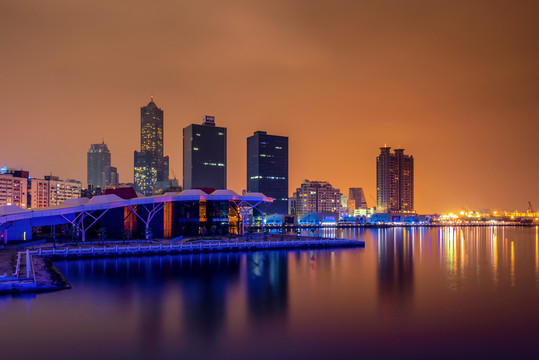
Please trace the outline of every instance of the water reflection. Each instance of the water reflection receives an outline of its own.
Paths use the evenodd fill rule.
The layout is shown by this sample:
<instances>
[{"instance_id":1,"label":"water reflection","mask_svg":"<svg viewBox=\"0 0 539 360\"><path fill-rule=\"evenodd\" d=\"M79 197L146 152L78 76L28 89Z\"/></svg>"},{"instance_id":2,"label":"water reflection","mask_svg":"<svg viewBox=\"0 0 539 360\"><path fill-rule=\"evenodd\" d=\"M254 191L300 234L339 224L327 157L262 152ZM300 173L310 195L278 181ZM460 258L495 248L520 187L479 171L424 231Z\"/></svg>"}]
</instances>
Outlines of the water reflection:
<instances>
[{"instance_id":1,"label":"water reflection","mask_svg":"<svg viewBox=\"0 0 539 360\"><path fill-rule=\"evenodd\" d=\"M229 287L239 280L240 268L240 255L236 253L230 254L200 255L191 255L190 260L195 259L195 261L181 261L182 257L180 255L180 270L177 277L179 281L184 305L184 319L189 330L186 335L193 337L205 336L208 340L215 338L225 325L225 316Z\"/></svg>"},{"instance_id":2,"label":"water reflection","mask_svg":"<svg viewBox=\"0 0 539 360\"><path fill-rule=\"evenodd\" d=\"M414 287L414 261L413 257L414 249L414 238L410 235L410 231L402 228L397 229L378 230L377 255L377 264L379 303L384 312L398 312L410 306L412 302Z\"/></svg>"},{"instance_id":3,"label":"water reflection","mask_svg":"<svg viewBox=\"0 0 539 360\"><path fill-rule=\"evenodd\" d=\"M515 348L524 351L534 348L539 319L537 308L539 276L539 228L449 227L445 228L323 229L323 236L355 237L366 241L365 248L183 255L64 261L56 263L73 285L72 290L34 296L30 298L0 297L0 331L3 335L3 354L15 354L23 358L37 358L44 352L57 359L62 355L54 344L60 338L72 354L88 344L109 344L106 349L88 345L85 358L101 357L104 350L109 358L176 358L180 355L187 358L268 358L355 358L359 347L366 358L379 357L383 358L408 357L421 351L425 358L452 358L464 353L478 357L485 355L511 355ZM39 344L40 353L16 345L21 332ZM440 349L445 349L451 340L451 352L440 355ZM390 341L394 347L381 346Z\"/></svg>"},{"instance_id":4,"label":"water reflection","mask_svg":"<svg viewBox=\"0 0 539 360\"><path fill-rule=\"evenodd\" d=\"M257 252L246 255L247 259L247 264L248 278L247 283L248 307L252 322L257 322L261 320L270 319L276 320L278 318L285 317L287 308L288 296L288 275L287 252L283 251L265 252Z\"/></svg>"}]
</instances>

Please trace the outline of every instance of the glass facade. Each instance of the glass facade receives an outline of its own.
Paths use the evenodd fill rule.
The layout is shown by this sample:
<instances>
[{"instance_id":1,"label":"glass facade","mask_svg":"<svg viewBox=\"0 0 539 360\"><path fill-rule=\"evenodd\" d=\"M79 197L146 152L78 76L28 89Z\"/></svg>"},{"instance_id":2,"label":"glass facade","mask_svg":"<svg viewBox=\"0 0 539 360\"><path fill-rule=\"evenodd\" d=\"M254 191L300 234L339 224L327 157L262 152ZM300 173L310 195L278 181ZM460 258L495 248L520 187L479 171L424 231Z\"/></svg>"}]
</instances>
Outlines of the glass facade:
<instances>
[{"instance_id":1,"label":"glass facade","mask_svg":"<svg viewBox=\"0 0 539 360\"><path fill-rule=\"evenodd\" d=\"M200 188L227 189L227 129L222 127L216 127L213 122L205 121L203 125L192 124L183 129L183 189Z\"/></svg>"},{"instance_id":2,"label":"glass facade","mask_svg":"<svg viewBox=\"0 0 539 360\"><path fill-rule=\"evenodd\" d=\"M103 142L100 144L92 144L87 154L87 184L91 185L95 188L100 187L98 188L104 189L106 185L103 181L103 174L105 171L106 167L111 165L111 154L106 144Z\"/></svg>"},{"instance_id":3,"label":"glass facade","mask_svg":"<svg viewBox=\"0 0 539 360\"><path fill-rule=\"evenodd\" d=\"M273 203L266 210L266 214L288 214L288 137L281 136L269 135L265 132L261 131L257 131L252 136L247 139L247 192L259 192L274 199Z\"/></svg>"}]
</instances>

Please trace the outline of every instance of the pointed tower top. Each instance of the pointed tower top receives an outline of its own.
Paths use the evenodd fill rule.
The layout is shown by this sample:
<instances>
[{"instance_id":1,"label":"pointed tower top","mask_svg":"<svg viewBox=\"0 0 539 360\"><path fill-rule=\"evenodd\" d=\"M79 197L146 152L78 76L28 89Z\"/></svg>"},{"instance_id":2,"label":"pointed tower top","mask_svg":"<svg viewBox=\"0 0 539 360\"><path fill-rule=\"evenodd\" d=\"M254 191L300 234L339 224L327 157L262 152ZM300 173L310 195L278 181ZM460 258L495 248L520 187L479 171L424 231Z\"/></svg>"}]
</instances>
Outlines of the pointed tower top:
<instances>
[{"instance_id":1,"label":"pointed tower top","mask_svg":"<svg viewBox=\"0 0 539 360\"><path fill-rule=\"evenodd\" d=\"M151 94L150 99L150 101L147 106L150 107L157 107L157 106L154 101L154 97L153 94Z\"/></svg>"}]
</instances>

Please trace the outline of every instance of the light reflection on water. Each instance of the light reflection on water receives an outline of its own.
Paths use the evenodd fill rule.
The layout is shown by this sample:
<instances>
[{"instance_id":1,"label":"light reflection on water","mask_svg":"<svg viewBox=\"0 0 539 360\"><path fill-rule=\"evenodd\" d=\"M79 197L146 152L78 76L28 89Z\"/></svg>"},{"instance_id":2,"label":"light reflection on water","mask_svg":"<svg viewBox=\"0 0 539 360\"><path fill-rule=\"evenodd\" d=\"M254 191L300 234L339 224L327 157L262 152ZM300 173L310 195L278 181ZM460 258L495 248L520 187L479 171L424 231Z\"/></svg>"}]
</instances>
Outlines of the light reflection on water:
<instances>
[{"instance_id":1,"label":"light reflection on water","mask_svg":"<svg viewBox=\"0 0 539 360\"><path fill-rule=\"evenodd\" d=\"M523 356L537 350L534 337L539 331L538 290L539 237L537 228L448 227L444 228L323 229L312 235L359 238L366 241L365 248L182 255L70 261L58 261L57 265L74 286L72 290L38 295L0 298L0 326L3 354L23 357L56 358L71 355L81 358L178 358L323 358L390 357L401 356L451 358L465 354L477 357ZM34 346L24 348L20 333L32 340Z\"/></svg>"}]
</instances>

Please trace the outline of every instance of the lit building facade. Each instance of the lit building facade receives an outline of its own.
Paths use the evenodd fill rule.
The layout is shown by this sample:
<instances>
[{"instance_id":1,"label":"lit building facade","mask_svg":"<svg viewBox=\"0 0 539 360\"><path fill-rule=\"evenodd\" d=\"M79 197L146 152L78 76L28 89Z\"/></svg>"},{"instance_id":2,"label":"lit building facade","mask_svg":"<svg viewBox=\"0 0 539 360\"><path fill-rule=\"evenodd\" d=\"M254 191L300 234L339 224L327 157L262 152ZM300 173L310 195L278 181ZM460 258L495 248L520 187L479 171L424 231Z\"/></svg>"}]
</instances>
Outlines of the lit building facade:
<instances>
[{"instance_id":1,"label":"lit building facade","mask_svg":"<svg viewBox=\"0 0 539 360\"><path fill-rule=\"evenodd\" d=\"M342 209L341 200L342 195L339 189L333 188L329 182L323 181L314 181L304 180L299 188L297 188L293 195L294 211L298 218L308 213L326 213L331 212L336 213L340 213Z\"/></svg>"},{"instance_id":2,"label":"lit building facade","mask_svg":"<svg viewBox=\"0 0 539 360\"><path fill-rule=\"evenodd\" d=\"M28 171L7 169L8 168L0 168L0 206L11 205L16 205L25 209L28 208L28 178L29 174Z\"/></svg>"},{"instance_id":3,"label":"lit building facade","mask_svg":"<svg viewBox=\"0 0 539 360\"><path fill-rule=\"evenodd\" d=\"M377 212L414 212L414 161L413 156L404 154L404 149L395 149L393 154L390 147L380 147L381 152L377 159Z\"/></svg>"},{"instance_id":4,"label":"lit building facade","mask_svg":"<svg viewBox=\"0 0 539 360\"><path fill-rule=\"evenodd\" d=\"M169 156L163 156L164 152L163 142L164 144L163 110L157 107L152 98L147 106L141 107L141 147L140 151L134 151L134 176L135 190L147 196L153 194L157 182L168 180L169 174Z\"/></svg>"},{"instance_id":5,"label":"lit building facade","mask_svg":"<svg viewBox=\"0 0 539 360\"><path fill-rule=\"evenodd\" d=\"M267 214L288 214L288 137L281 136L269 135L263 131L257 131L251 136L247 138L247 192L258 192L273 198L273 202L266 211Z\"/></svg>"},{"instance_id":6,"label":"lit building facade","mask_svg":"<svg viewBox=\"0 0 539 360\"><path fill-rule=\"evenodd\" d=\"M104 174L106 167L111 165L111 154L107 146L104 141L100 144L92 144L87 154L87 183L95 188L100 188L102 189L106 186L104 182Z\"/></svg>"},{"instance_id":7,"label":"lit building facade","mask_svg":"<svg viewBox=\"0 0 539 360\"><path fill-rule=\"evenodd\" d=\"M202 188L226 189L227 185L227 129L223 127L219 127L215 126L215 118L212 116L204 116L202 125L192 124L183 129L183 189Z\"/></svg>"},{"instance_id":8,"label":"lit building facade","mask_svg":"<svg viewBox=\"0 0 539 360\"><path fill-rule=\"evenodd\" d=\"M30 191L31 195L31 208L42 208L61 205L64 202L69 199L80 198L82 187L82 182L70 179L66 180L60 180L59 177L50 175L51 176L45 176L45 179L40 179L32 178L30 181L31 187Z\"/></svg>"}]
</instances>

